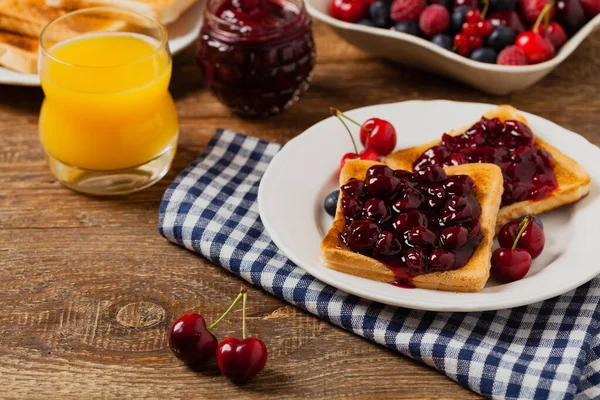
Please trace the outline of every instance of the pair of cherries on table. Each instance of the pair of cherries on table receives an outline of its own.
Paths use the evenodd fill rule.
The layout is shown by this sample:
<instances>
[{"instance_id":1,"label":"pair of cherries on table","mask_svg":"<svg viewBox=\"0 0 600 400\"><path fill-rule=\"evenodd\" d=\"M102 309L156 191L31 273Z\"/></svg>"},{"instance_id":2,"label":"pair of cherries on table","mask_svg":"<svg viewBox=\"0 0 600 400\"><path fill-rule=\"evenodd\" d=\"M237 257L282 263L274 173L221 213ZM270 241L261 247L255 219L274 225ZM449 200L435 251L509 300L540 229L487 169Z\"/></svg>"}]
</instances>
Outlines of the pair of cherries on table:
<instances>
[{"instance_id":1,"label":"pair of cherries on table","mask_svg":"<svg viewBox=\"0 0 600 400\"><path fill-rule=\"evenodd\" d=\"M169 345L175 356L187 364L192 365L197 365L207 362L216 355L218 367L225 376L237 383L244 383L254 378L266 365L268 355L266 346L260 339L252 337L246 338L246 311L247 291L243 286L241 291L226 311L208 329L204 317L196 313L185 314L176 321L172 326L169 333ZM231 312L241 298L243 303L242 326L242 340L230 336L218 343L216 336L210 331L215 327Z\"/></svg>"}]
</instances>

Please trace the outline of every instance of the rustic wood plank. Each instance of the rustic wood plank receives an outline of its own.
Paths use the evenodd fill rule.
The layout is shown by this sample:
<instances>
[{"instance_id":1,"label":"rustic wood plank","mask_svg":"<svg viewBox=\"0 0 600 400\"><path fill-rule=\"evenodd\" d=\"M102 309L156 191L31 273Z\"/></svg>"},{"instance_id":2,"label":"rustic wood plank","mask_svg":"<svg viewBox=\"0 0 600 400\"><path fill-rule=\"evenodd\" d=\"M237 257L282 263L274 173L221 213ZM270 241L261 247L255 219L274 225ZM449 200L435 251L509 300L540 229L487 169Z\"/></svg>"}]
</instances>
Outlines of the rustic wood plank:
<instances>
[{"instance_id":1,"label":"rustic wood plank","mask_svg":"<svg viewBox=\"0 0 600 400\"><path fill-rule=\"evenodd\" d=\"M184 312L200 311L213 320L238 290L240 280L202 258L168 243L156 233L157 208L162 194L174 177L201 152L216 128L224 127L283 144L326 116L329 104L345 109L403 100L445 98L454 100L507 103L555 121L599 144L598 120L600 73L600 32L595 33L559 68L531 90L504 97L489 96L446 79L378 59L345 44L321 23L314 26L319 55L312 86L301 101L285 113L270 119L245 120L231 115L227 109L215 101L201 81L191 49L175 59L175 71L171 87L181 118L180 146L173 168L166 178L148 190L128 197L97 199L73 193L61 187L47 169L37 137L37 114L43 98L41 89L0 86L0 338L0 397L147 398L169 397L220 398L354 398L377 397L414 398L473 398L477 396L432 370L346 332L294 308L265 293L251 289L249 329L268 344L271 357L265 372L249 385L235 386L219 375L215 363L198 370L189 369L173 358L166 345L166 331L171 322ZM234 321L227 321L218 328L219 336L240 334Z\"/></svg>"}]
</instances>

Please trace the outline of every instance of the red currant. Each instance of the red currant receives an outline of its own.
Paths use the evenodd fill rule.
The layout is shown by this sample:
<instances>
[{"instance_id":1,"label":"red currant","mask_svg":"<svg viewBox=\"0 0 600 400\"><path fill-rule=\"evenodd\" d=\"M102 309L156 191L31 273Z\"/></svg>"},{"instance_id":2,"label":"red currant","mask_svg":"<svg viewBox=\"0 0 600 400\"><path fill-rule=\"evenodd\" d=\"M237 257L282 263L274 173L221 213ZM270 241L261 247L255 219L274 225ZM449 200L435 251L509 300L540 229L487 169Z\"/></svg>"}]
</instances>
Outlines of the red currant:
<instances>
[{"instance_id":1,"label":"red currant","mask_svg":"<svg viewBox=\"0 0 600 400\"><path fill-rule=\"evenodd\" d=\"M470 36L475 35L477 30L476 23L465 22L462 26L462 33L463 33L468 36Z\"/></svg>"},{"instance_id":2,"label":"red currant","mask_svg":"<svg viewBox=\"0 0 600 400\"><path fill-rule=\"evenodd\" d=\"M480 21L481 20L481 16L480 12L476 9L472 9L467 12L465 17L466 21L472 23L476 23Z\"/></svg>"},{"instance_id":3,"label":"red currant","mask_svg":"<svg viewBox=\"0 0 600 400\"><path fill-rule=\"evenodd\" d=\"M458 48L468 48L469 43L467 35L463 33L459 33L455 35L454 40L454 45Z\"/></svg>"},{"instance_id":4,"label":"red currant","mask_svg":"<svg viewBox=\"0 0 600 400\"><path fill-rule=\"evenodd\" d=\"M469 42L469 48L474 50L479 48L482 47L483 43L483 39L481 37L477 36L469 36L468 40Z\"/></svg>"},{"instance_id":5,"label":"red currant","mask_svg":"<svg viewBox=\"0 0 600 400\"><path fill-rule=\"evenodd\" d=\"M478 35L482 37L486 37L490 35L494 29L494 26L490 23L492 22L485 20L483 20L476 23L476 31Z\"/></svg>"}]
</instances>

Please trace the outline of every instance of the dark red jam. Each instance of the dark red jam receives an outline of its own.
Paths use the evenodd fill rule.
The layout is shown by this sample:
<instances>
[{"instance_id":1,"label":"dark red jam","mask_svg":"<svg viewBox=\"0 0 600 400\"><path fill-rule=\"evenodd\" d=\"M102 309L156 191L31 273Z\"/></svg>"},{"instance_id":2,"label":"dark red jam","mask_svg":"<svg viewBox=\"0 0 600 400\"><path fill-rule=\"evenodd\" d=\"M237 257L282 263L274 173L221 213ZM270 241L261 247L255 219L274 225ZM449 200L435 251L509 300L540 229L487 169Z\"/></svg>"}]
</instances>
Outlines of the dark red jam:
<instances>
[{"instance_id":1,"label":"dark red jam","mask_svg":"<svg viewBox=\"0 0 600 400\"><path fill-rule=\"evenodd\" d=\"M341 240L350 250L376 259L384 263L395 274L397 286L410 287L412 276L433 272L458 269L465 265L482 239L479 220L481 209L475 197L476 189L473 179L466 175L447 176L440 166L421 167L415 174L402 170L394 170L384 165L376 165L369 168L364 181L351 179L341 187L341 205L346 221L345 229L341 234Z\"/></svg>"},{"instance_id":2,"label":"dark red jam","mask_svg":"<svg viewBox=\"0 0 600 400\"><path fill-rule=\"evenodd\" d=\"M236 113L246 116L265 116L275 114L287 108L296 101L308 89L315 58L315 49L308 15L301 0L209 0L205 14L205 21L199 37L198 62L211 89L218 99Z\"/></svg>"},{"instance_id":3,"label":"dark red jam","mask_svg":"<svg viewBox=\"0 0 600 400\"><path fill-rule=\"evenodd\" d=\"M519 121L508 120L503 123L498 118L490 119L483 118L464 133L458 136L443 135L440 144L427 150L416 159L413 164L413 170L418 171L427 166L438 165L443 167L468 163L494 163L502 169L504 180L504 193L502 199L502 205L509 205L516 202L527 200L535 200L543 198L550 194L558 186L553 170L554 164L551 154L544 150L535 147L533 133L526 125Z\"/></svg>"}]
</instances>

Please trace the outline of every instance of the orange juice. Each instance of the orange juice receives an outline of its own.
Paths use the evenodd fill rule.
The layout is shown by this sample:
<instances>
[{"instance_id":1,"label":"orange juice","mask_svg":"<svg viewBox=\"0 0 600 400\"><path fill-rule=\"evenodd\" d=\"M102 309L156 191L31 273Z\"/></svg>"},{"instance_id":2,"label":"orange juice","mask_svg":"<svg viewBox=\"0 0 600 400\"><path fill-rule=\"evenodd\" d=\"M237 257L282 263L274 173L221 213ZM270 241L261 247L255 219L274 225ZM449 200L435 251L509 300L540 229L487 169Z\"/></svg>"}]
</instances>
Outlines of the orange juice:
<instances>
[{"instance_id":1,"label":"orange juice","mask_svg":"<svg viewBox=\"0 0 600 400\"><path fill-rule=\"evenodd\" d=\"M49 47L47 57L42 58L40 78L46 98L40 114L40 135L43 146L50 155L64 164L88 170L107 171L129 168L144 164L173 149L177 140L178 122L175 106L168 90L172 66L167 48L154 39L133 33L102 32L82 34Z\"/></svg>"}]
</instances>

